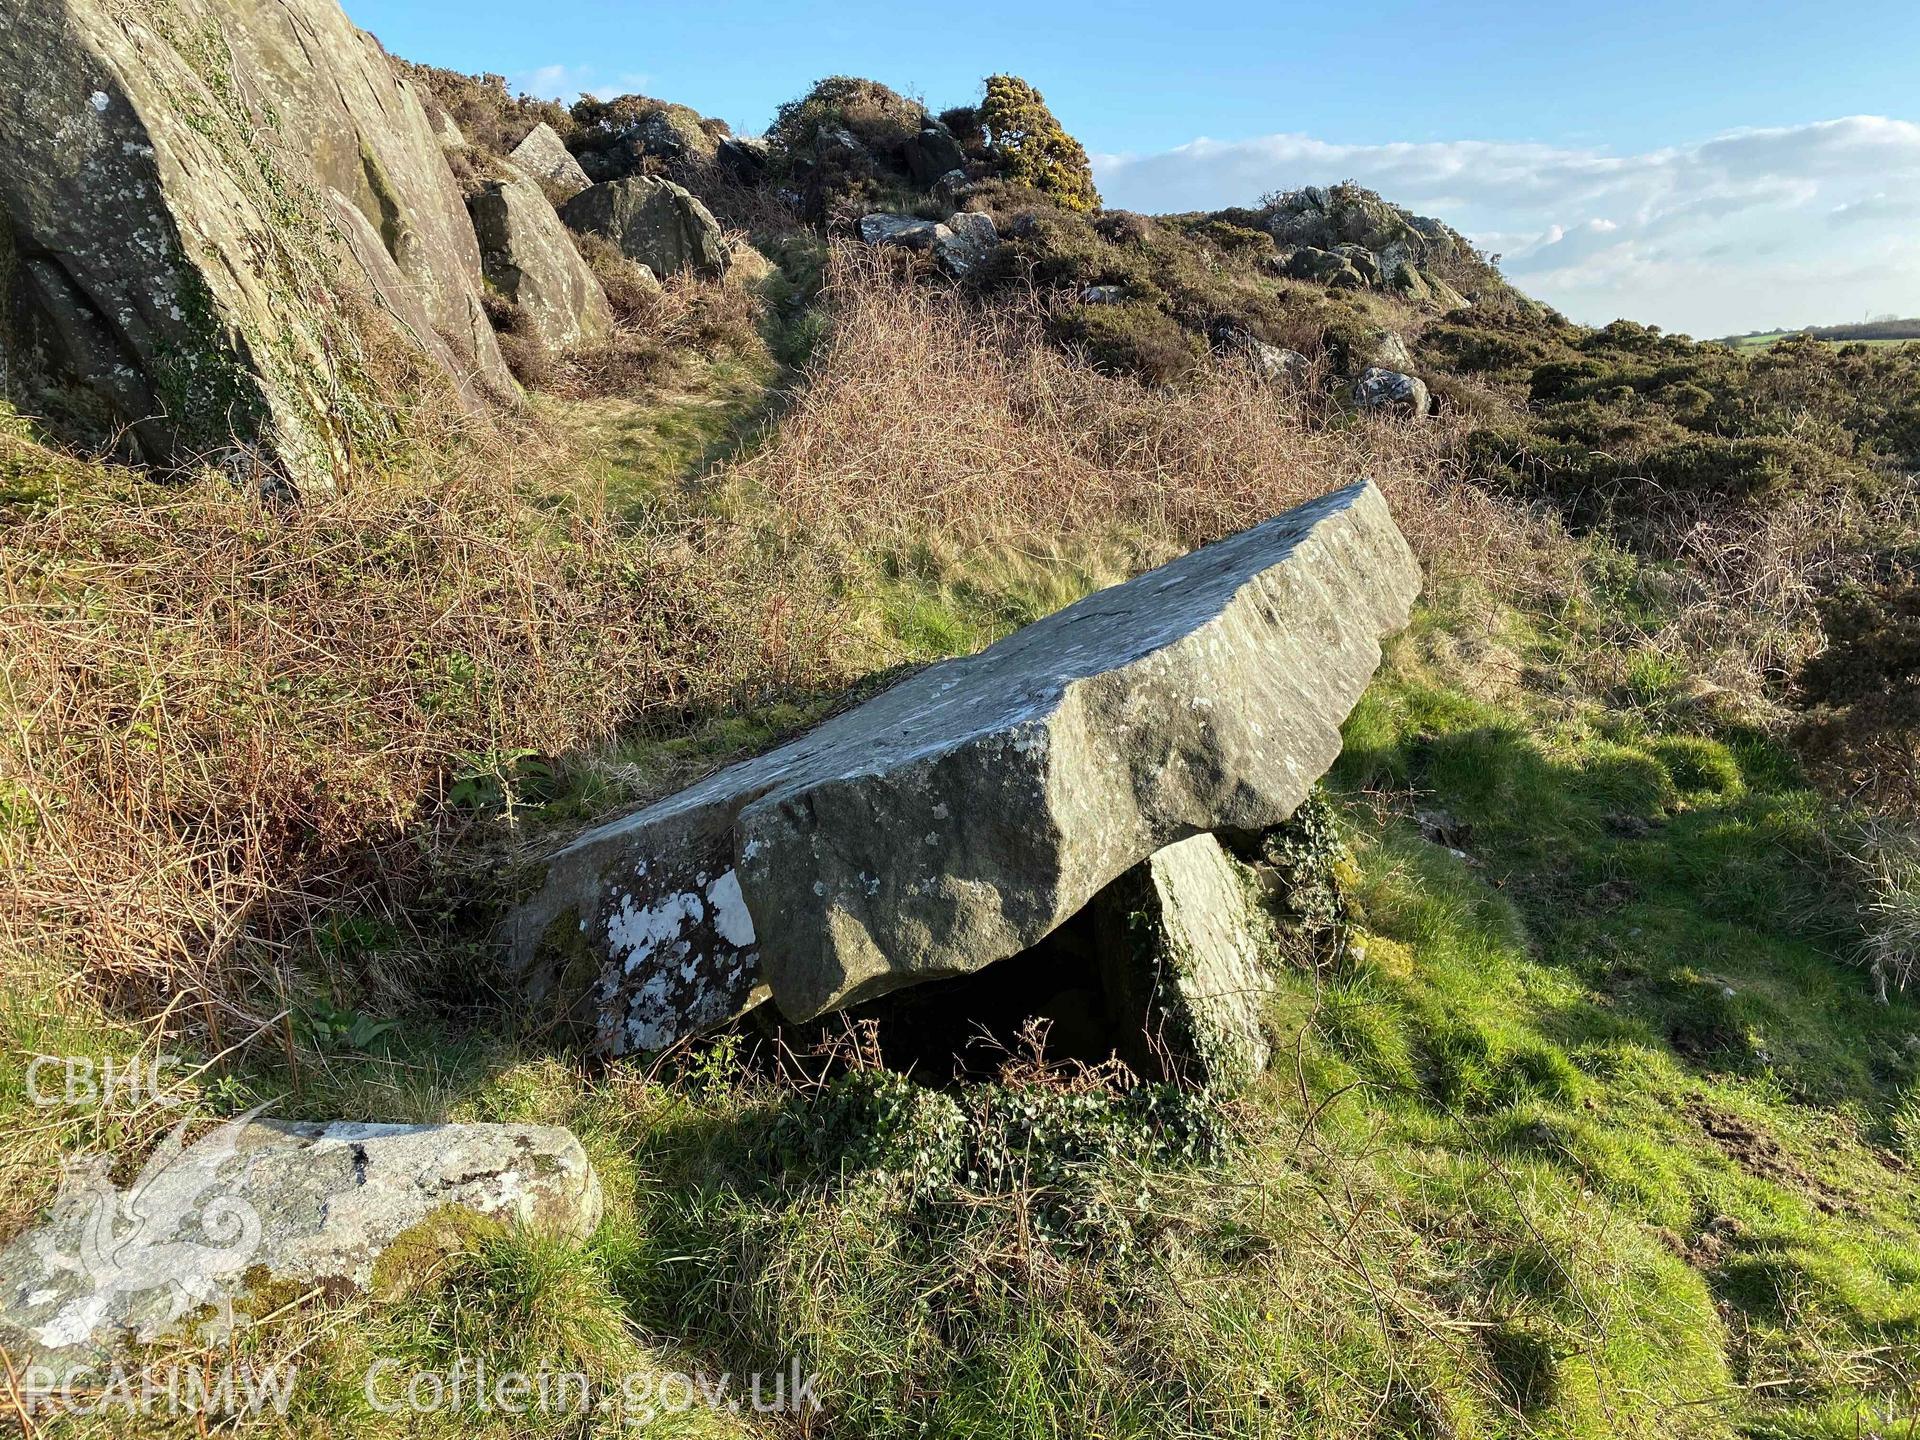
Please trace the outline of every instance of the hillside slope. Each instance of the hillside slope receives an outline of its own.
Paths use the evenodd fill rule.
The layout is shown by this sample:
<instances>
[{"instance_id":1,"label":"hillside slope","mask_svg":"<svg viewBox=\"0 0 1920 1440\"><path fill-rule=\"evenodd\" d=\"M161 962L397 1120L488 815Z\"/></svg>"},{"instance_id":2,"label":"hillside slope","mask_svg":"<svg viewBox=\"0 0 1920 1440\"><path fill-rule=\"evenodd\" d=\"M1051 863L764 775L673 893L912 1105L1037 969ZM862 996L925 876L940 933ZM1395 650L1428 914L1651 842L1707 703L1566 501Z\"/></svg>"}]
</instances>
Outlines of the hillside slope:
<instances>
[{"instance_id":1,"label":"hillside slope","mask_svg":"<svg viewBox=\"0 0 1920 1440\"><path fill-rule=\"evenodd\" d=\"M1845 1435L1905 1433L1920 1409L1920 1012L1902 988L1915 943L1913 583L1920 354L1788 342L1757 358L1625 323L1588 331L1517 294L1457 233L1346 184L1205 217L1103 211L1078 148L1031 87L1004 83L938 117L877 83L836 78L786 107L764 145L648 97L539 106L486 79L414 70L456 180L474 194L546 123L592 181L683 184L728 233L725 274L645 274L614 246L580 244L617 321L607 342L549 354L496 292L488 306L527 395L458 430L405 411L335 496L296 504L214 469L166 481L71 450L22 395L0 423L0 612L8 724L1 733L0 1229L21 1230L53 1200L62 1156L145 1153L174 1123L274 1104L285 1118L524 1120L571 1126L600 1170L607 1215L584 1248L476 1226L406 1284L373 1298L283 1295L229 1349L163 1340L144 1363L285 1362L300 1373L287 1413L229 1417L242 1435L669 1435ZM498 969L490 926L553 838L788 736L908 667L974 649L1101 586L1362 476L1376 479L1427 573L1426 601L1346 726L1341 762L1278 843L1270 1074L1235 1100L1050 1057L1044 1028L1000 1027L971 1084L925 1085L877 1063L890 1037L854 1025L796 1054L751 1020L650 1063L595 1064L529 1011ZM28 1056L179 1057L178 1107L36 1104ZM457 1365L580 1373L589 1402L509 1415L473 1396L418 1413L377 1402ZM667 1402L662 1377L788 1371L819 1408ZM197 1434L193 1415L23 1417L27 1433Z\"/></svg>"}]
</instances>

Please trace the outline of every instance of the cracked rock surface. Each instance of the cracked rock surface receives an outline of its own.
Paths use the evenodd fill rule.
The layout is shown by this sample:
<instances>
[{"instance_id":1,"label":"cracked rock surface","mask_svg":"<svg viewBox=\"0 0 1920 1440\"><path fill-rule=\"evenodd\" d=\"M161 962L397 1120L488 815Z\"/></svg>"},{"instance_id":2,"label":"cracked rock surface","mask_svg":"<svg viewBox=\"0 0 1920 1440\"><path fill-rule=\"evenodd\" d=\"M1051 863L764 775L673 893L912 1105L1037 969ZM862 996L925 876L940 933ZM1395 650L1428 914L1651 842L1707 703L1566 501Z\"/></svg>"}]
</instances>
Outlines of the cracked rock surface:
<instances>
[{"instance_id":1,"label":"cracked rock surface","mask_svg":"<svg viewBox=\"0 0 1920 1440\"><path fill-rule=\"evenodd\" d=\"M398 77L378 42L352 25L335 0L171 0L164 6L108 0L10 0L0 14L0 207L19 253L19 276L0 271L0 302L29 316L35 364L81 382L125 425L141 459L162 464L226 448L235 432L264 445L297 482L331 480L342 467L336 394L354 378L335 364L340 332L375 322L444 370L467 399L516 393L483 308L480 254L460 193L414 83Z\"/></svg>"},{"instance_id":2,"label":"cracked rock surface","mask_svg":"<svg viewBox=\"0 0 1920 1440\"><path fill-rule=\"evenodd\" d=\"M793 741L578 838L549 859L544 888L510 920L509 938L532 991L565 1006L590 974L599 1048L612 1053L656 1050L771 999L796 1020L922 981L969 973L1034 945L1127 869L1186 837L1219 830L1258 831L1287 819L1339 753L1339 728L1379 663L1381 639L1405 626L1421 580L1417 564L1375 486L1362 481L1078 602L973 656L934 666Z\"/></svg>"}]
</instances>

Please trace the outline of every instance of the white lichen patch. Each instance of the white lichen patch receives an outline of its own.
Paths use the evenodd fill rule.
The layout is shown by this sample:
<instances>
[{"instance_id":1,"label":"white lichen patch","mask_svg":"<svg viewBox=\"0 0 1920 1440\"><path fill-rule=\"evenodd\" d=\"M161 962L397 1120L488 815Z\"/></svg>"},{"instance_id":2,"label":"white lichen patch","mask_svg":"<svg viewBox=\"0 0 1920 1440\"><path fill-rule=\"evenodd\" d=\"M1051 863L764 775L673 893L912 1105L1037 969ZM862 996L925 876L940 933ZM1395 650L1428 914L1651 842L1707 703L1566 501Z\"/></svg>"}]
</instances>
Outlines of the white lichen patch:
<instances>
[{"instance_id":1,"label":"white lichen patch","mask_svg":"<svg viewBox=\"0 0 1920 1440\"><path fill-rule=\"evenodd\" d=\"M707 897L712 909L715 930L722 939L733 945L743 948L753 945L756 939L755 929L743 896L737 870L729 869L708 887Z\"/></svg>"}]
</instances>

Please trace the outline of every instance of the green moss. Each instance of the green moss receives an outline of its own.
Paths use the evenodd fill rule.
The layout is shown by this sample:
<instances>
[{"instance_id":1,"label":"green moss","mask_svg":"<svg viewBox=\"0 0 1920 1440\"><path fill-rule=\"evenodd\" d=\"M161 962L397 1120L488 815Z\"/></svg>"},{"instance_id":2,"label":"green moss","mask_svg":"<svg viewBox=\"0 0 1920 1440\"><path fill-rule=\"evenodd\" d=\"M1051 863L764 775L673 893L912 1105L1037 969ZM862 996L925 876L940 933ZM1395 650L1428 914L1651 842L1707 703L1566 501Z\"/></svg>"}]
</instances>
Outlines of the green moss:
<instances>
[{"instance_id":1,"label":"green moss","mask_svg":"<svg viewBox=\"0 0 1920 1440\"><path fill-rule=\"evenodd\" d=\"M501 1224L462 1206L444 1204L393 1238L376 1261L369 1292L377 1298L389 1300L414 1293L442 1267L448 1256L480 1249L504 1233Z\"/></svg>"}]
</instances>

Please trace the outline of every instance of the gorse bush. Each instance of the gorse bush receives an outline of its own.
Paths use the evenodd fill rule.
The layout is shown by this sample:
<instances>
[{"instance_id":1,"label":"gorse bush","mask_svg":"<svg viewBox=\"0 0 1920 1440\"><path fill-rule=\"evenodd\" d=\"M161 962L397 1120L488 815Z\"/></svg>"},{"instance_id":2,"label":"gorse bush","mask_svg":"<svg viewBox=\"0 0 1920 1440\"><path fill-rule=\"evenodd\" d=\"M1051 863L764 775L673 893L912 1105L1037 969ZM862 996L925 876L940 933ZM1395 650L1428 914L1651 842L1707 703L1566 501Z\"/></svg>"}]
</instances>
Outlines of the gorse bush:
<instances>
[{"instance_id":1,"label":"gorse bush","mask_svg":"<svg viewBox=\"0 0 1920 1440\"><path fill-rule=\"evenodd\" d=\"M978 113L979 122L999 166L1007 177L1046 195L1065 209L1084 212L1099 209L1100 202L1084 147L1063 129L1037 90L1017 76L997 75L987 78L985 96Z\"/></svg>"}]
</instances>

